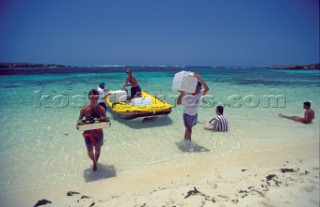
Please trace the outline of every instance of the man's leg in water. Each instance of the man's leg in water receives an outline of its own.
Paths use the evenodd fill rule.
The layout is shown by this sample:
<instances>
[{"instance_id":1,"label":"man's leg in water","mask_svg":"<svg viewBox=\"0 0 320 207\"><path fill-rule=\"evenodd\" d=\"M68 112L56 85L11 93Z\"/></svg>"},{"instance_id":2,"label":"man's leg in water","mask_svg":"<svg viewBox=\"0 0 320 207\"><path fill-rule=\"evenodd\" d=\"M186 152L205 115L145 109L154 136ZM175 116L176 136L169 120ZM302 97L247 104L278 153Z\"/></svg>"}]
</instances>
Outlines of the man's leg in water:
<instances>
[{"instance_id":1,"label":"man's leg in water","mask_svg":"<svg viewBox=\"0 0 320 207\"><path fill-rule=\"evenodd\" d=\"M99 157L100 157L101 147L102 146L96 146L95 149L95 167L94 165L95 169L97 169L97 165Z\"/></svg>"},{"instance_id":2,"label":"man's leg in water","mask_svg":"<svg viewBox=\"0 0 320 207\"><path fill-rule=\"evenodd\" d=\"M303 118L295 116L292 116L291 118L292 120L300 122L304 120Z\"/></svg>"},{"instance_id":3,"label":"man's leg in water","mask_svg":"<svg viewBox=\"0 0 320 207\"><path fill-rule=\"evenodd\" d=\"M95 171L97 167L96 168L96 163L94 154L93 147L92 145L87 145L87 151L88 155L93 162L93 170Z\"/></svg>"},{"instance_id":4,"label":"man's leg in water","mask_svg":"<svg viewBox=\"0 0 320 207\"><path fill-rule=\"evenodd\" d=\"M185 136L186 134L185 139L191 141L192 127L193 126L186 126Z\"/></svg>"},{"instance_id":5,"label":"man's leg in water","mask_svg":"<svg viewBox=\"0 0 320 207\"><path fill-rule=\"evenodd\" d=\"M297 121L303 121L303 118L295 116L287 116L280 113L279 116L280 117L292 120Z\"/></svg>"}]
</instances>

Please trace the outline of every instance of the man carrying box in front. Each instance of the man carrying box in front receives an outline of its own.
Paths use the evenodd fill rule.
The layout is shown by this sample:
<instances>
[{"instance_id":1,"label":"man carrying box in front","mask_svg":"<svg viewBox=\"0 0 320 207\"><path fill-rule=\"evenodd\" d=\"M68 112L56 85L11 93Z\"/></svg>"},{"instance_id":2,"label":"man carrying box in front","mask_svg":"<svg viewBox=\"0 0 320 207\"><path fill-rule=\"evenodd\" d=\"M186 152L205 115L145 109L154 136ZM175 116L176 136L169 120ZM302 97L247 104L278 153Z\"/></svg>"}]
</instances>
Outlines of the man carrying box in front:
<instances>
[{"instance_id":1,"label":"man carrying box in front","mask_svg":"<svg viewBox=\"0 0 320 207\"><path fill-rule=\"evenodd\" d=\"M92 130L87 130L83 132L83 136L84 136L87 149L88 155L91 159L93 162L93 171L97 171L97 163L100 155L101 147L103 144L103 133L102 129L94 129ZM79 118L76 125L76 129L80 130L79 129L79 120L81 120L85 117L86 120L90 120L96 118L102 118L102 119L106 117L106 111L103 106L100 106L97 101L99 97L99 92L95 89L93 89L89 91L88 95L89 101L90 99L90 104L82 108L80 112ZM94 152L93 145L95 148L95 154Z\"/></svg>"},{"instance_id":2,"label":"man carrying box in front","mask_svg":"<svg viewBox=\"0 0 320 207\"><path fill-rule=\"evenodd\" d=\"M199 80L198 81L195 92L191 94L188 94L182 91L180 91L180 95L177 100L177 104L180 105L184 105L184 110L183 117L185 128L185 132L184 139L186 142L189 151L193 152L193 147L191 142L192 128L192 127L196 125L198 116L198 110L201 103L201 100L204 95L206 95L209 90L208 86L202 78L198 74L194 74L194 77ZM203 85L204 89L202 91L202 87Z\"/></svg>"}]
</instances>

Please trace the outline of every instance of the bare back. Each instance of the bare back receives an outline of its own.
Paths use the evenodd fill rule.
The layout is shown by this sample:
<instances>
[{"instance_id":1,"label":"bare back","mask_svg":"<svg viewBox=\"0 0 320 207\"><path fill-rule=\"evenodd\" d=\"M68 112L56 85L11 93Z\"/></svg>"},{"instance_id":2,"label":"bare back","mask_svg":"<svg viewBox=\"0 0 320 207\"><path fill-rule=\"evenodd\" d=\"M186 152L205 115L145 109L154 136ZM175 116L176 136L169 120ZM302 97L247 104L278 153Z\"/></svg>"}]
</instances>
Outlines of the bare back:
<instances>
[{"instance_id":1,"label":"bare back","mask_svg":"<svg viewBox=\"0 0 320 207\"><path fill-rule=\"evenodd\" d=\"M311 109L309 109L305 111L305 114L303 122L306 123L311 123L314 118L314 111Z\"/></svg>"}]
</instances>

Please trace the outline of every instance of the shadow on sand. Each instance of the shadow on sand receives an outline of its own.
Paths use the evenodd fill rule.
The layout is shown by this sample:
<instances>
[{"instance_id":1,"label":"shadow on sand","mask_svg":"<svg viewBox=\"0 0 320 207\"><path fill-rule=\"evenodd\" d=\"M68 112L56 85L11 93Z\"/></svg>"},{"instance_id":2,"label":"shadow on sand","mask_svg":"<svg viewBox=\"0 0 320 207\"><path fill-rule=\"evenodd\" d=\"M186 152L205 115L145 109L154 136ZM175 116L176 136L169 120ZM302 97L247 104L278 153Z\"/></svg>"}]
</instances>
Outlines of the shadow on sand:
<instances>
[{"instance_id":1,"label":"shadow on sand","mask_svg":"<svg viewBox=\"0 0 320 207\"><path fill-rule=\"evenodd\" d=\"M84 170L84 178L86 182L91 182L95 181L109 178L114 177L116 177L116 170L114 166L112 165L106 165L98 164L98 169L97 171L93 171L91 166L90 168Z\"/></svg>"},{"instance_id":2,"label":"shadow on sand","mask_svg":"<svg viewBox=\"0 0 320 207\"><path fill-rule=\"evenodd\" d=\"M209 152L210 150L210 149L203 147L193 142L192 145L193 143L193 152ZM179 141L181 142L177 142L175 143L178 149L183 152L189 152L189 150L186 145L185 141Z\"/></svg>"},{"instance_id":3,"label":"shadow on sand","mask_svg":"<svg viewBox=\"0 0 320 207\"><path fill-rule=\"evenodd\" d=\"M168 116L164 116L148 118L143 118L145 119L139 118L131 120L124 120L118 117L117 115L113 114L113 118L115 122L116 121L129 127L135 129L147 128L158 127L171 125L173 123L172 119Z\"/></svg>"}]
</instances>

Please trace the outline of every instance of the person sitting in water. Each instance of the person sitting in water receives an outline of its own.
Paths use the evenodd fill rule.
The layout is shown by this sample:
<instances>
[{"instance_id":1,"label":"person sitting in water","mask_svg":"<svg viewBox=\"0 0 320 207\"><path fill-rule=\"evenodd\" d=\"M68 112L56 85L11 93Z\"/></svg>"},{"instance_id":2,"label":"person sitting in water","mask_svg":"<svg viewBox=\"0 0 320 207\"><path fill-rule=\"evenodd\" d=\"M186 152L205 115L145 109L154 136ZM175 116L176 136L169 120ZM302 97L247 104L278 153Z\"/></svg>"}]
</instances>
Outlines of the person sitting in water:
<instances>
[{"instance_id":1,"label":"person sitting in water","mask_svg":"<svg viewBox=\"0 0 320 207\"><path fill-rule=\"evenodd\" d=\"M228 131L228 121L227 117L223 114L224 110L225 109L221 106L217 106L215 111L217 115L217 117L210 120L208 125L206 125L205 124L204 129L214 131L222 131L220 132ZM213 121L213 125L212 123Z\"/></svg>"},{"instance_id":2,"label":"person sitting in water","mask_svg":"<svg viewBox=\"0 0 320 207\"><path fill-rule=\"evenodd\" d=\"M304 102L303 108L305 109L305 113L303 119L302 117L292 116L287 116L280 113L278 117L285 118L295 121L300 122L307 124L307 123L311 123L314 118L315 118L314 113L314 112L311 108L311 103L309 102Z\"/></svg>"},{"instance_id":3,"label":"person sitting in water","mask_svg":"<svg viewBox=\"0 0 320 207\"><path fill-rule=\"evenodd\" d=\"M85 143L87 148L88 157L89 156L93 162L93 171L97 171L97 166L98 160L100 156L101 146L102 146L104 141L102 129L95 129L93 130L87 130L83 132L83 135L85 139ZM76 125L76 129L80 130L79 129L79 121L84 119L89 120L96 118L102 118L102 119L106 117L106 111L103 106L100 106L97 101L99 97L99 92L95 89L93 89L89 91L88 95L89 101L90 99L90 104L82 108L80 112L79 118ZM94 151L93 146L94 148L95 146L95 154Z\"/></svg>"},{"instance_id":4,"label":"person sitting in water","mask_svg":"<svg viewBox=\"0 0 320 207\"><path fill-rule=\"evenodd\" d=\"M107 100L105 100L108 95L110 95L109 93L107 94L104 93L109 89L105 89L105 84L102 80L99 84L99 87L97 89L99 93L98 104L103 107L104 107L105 110L107 110L106 102L105 101Z\"/></svg>"},{"instance_id":5,"label":"person sitting in water","mask_svg":"<svg viewBox=\"0 0 320 207\"><path fill-rule=\"evenodd\" d=\"M133 70L129 69L125 72L127 73L126 81L123 87L122 88L123 91L127 86L131 86L131 99L135 98L136 96L140 96L141 94L141 89L135 77L135 76L132 75L132 71Z\"/></svg>"}]
</instances>

